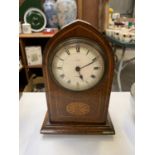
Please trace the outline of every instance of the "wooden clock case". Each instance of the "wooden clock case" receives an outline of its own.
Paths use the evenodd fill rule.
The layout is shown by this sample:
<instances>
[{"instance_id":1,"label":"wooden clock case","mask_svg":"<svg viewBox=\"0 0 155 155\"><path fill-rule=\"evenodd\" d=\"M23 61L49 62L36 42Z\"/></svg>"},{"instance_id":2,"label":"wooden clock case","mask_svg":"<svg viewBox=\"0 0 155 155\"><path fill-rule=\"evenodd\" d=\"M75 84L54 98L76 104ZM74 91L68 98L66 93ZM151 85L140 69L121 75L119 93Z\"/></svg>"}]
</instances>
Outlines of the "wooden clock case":
<instances>
[{"instance_id":1,"label":"wooden clock case","mask_svg":"<svg viewBox=\"0 0 155 155\"><path fill-rule=\"evenodd\" d=\"M41 129L41 133L46 134L97 134L108 135L115 134L113 126L108 113L109 100L110 96L113 77L114 67L114 59L113 55L112 50L105 38L92 26L90 24L80 20L78 20L68 25L58 32L54 37L50 39L45 49L43 59L43 72L45 84L47 104L48 111L47 112ZM70 38L85 38L94 42L98 44L103 50L101 53L105 61L105 71L103 77L97 85L90 89L83 91L79 91L79 92L68 90L57 84L55 80L51 76L49 72L49 55L53 54L55 49L59 44L65 40Z\"/></svg>"}]
</instances>

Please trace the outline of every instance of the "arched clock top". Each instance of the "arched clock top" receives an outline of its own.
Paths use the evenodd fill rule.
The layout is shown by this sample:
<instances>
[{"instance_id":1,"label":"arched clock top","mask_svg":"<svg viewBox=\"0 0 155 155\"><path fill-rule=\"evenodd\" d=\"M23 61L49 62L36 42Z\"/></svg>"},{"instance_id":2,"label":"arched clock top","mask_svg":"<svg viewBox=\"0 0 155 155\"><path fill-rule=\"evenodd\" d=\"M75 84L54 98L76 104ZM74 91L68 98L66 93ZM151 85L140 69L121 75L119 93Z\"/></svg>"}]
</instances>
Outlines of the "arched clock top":
<instances>
[{"instance_id":1,"label":"arched clock top","mask_svg":"<svg viewBox=\"0 0 155 155\"><path fill-rule=\"evenodd\" d=\"M90 24L87 22L81 20L77 20L67 25L51 38L47 44L47 46L45 47L43 59L43 64L46 64L47 60L48 62L49 53L53 51L57 45L67 39L72 37L74 38L78 37L85 38L89 39L97 43L104 51L106 56L110 67L113 67L114 65L114 58L111 47L110 46L108 42L100 32Z\"/></svg>"}]
</instances>

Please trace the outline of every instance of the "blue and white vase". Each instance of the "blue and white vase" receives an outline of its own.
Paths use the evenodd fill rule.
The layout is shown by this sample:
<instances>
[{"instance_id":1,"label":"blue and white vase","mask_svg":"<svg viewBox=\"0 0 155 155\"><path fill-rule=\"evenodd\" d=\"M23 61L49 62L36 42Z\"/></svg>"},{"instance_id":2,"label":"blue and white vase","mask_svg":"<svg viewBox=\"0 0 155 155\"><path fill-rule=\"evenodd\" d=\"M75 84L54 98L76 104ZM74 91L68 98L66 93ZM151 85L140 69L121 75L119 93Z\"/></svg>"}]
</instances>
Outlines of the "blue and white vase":
<instances>
[{"instance_id":1,"label":"blue and white vase","mask_svg":"<svg viewBox=\"0 0 155 155\"><path fill-rule=\"evenodd\" d=\"M57 0L57 15L60 28L61 28L75 20L76 20L77 14L77 8L76 1L74 0Z\"/></svg>"},{"instance_id":2,"label":"blue and white vase","mask_svg":"<svg viewBox=\"0 0 155 155\"><path fill-rule=\"evenodd\" d=\"M50 28L58 28L58 24L59 26L57 16L56 4L55 0L45 0L44 5L43 3L43 7L47 20L47 27Z\"/></svg>"}]
</instances>

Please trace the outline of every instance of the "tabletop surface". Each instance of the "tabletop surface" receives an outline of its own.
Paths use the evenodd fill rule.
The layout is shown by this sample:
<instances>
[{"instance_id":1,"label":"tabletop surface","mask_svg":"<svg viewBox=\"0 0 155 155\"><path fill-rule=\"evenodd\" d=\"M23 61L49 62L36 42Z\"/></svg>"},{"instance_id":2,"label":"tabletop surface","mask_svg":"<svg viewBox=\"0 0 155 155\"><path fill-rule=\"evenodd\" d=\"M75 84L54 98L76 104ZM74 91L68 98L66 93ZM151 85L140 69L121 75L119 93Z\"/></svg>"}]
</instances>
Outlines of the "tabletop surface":
<instances>
[{"instance_id":1,"label":"tabletop surface","mask_svg":"<svg viewBox=\"0 0 155 155\"><path fill-rule=\"evenodd\" d=\"M116 134L112 136L113 135L52 135L44 135L40 134L40 129L47 109L46 106L46 100L45 93L23 93L20 100L20 123L20 155L134 155L134 125L133 106L131 103L131 97L129 92L112 92L110 100L109 110Z\"/></svg>"}]
</instances>

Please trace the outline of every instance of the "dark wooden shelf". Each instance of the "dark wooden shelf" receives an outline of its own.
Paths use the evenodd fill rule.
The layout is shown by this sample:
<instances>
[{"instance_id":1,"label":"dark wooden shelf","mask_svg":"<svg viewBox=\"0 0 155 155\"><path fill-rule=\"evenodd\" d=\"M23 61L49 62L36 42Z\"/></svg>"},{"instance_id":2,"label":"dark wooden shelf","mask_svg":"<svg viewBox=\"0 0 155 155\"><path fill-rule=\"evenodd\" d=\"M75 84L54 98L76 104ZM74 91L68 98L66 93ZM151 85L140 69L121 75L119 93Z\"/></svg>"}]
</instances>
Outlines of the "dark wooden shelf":
<instances>
[{"instance_id":1,"label":"dark wooden shelf","mask_svg":"<svg viewBox=\"0 0 155 155\"><path fill-rule=\"evenodd\" d=\"M50 39L56 34L45 34L42 32L38 32L40 33L22 34L24 33L19 34L19 38L20 52L20 56L22 60L22 63L23 67L20 71L19 69L20 75L20 90L18 91L23 91L26 84L28 84L31 76L34 72L37 76L41 74L42 76L42 64L38 65L31 65L29 66L27 62L27 59L25 49L26 46L34 46L38 45L42 47L43 50L44 48L49 39ZM24 74L25 72L25 79L23 80L24 75L22 77L21 75L21 71ZM43 55L43 51L42 50L42 53Z\"/></svg>"},{"instance_id":2,"label":"dark wooden shelf","mask_svg":"<svg viewBox=\"0 0 155 155\"><path fill-rule=\"evenodd\" d=\"M39 32L41 33L37 33L25 34L21 33L23 34L19 34L19 38L51 38L55 35L53 34L46 34Z\"/></svg>"}]
</instances>

